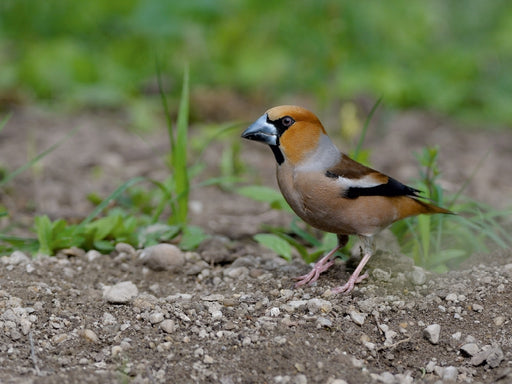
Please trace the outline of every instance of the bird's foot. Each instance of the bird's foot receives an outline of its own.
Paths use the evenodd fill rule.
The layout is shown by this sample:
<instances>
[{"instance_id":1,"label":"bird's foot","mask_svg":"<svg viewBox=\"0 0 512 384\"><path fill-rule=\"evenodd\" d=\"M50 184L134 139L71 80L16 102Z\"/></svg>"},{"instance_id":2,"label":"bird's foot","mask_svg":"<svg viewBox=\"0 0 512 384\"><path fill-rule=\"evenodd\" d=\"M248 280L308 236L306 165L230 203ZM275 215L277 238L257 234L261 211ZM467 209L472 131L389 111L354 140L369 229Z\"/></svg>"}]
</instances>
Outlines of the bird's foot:
<instances>
[{"instance_id":1,"label":"bird's foot","mask_svg":"<svg viewBox=\"0 0 512 384\"><path fill-rule=\"evenodd\" d=\"M324 258L317 262L309 273L295 278L296 280L300 280L294 285L296 289L297 288L303 285L307 284L311 284L315 282L319 278L320 274L324 272L330 268L335 262L334 260L330 260L328 257L324 257Z\"/></svg>"},{"instance_id":2,"label":"bird's foot","mask_svg":"<svg viewBox=\"0 0 512 384\"><path fill-rule=\"evenodd\" d=\"M337 287L330 290L332 294L336 294L341 293L347 294L351 292L356 284L359 283L368 277L368 274L366 273L360 276L359 276L354 273L350 277L346 284L342 286Z\"/></svg>"}]
</instances>

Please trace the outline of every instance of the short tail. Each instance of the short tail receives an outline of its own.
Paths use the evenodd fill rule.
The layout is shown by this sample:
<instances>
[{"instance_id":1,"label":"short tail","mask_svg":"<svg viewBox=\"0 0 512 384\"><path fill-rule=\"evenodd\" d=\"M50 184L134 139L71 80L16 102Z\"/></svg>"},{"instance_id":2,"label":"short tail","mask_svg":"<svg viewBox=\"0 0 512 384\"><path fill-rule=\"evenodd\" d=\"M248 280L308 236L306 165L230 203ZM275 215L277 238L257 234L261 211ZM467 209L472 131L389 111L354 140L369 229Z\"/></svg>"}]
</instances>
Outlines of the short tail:
<instances>
[{"instance_id":1,"label":"short tail","mask_svg":"<svg viewBox=\"0 0 512 384\"><path fill-rule=\"evenodd\" d=\"M422 214L454 214L454 212L431 203L428 203L412 197L408 197L402 199L400 206L400 219L411 216Z\"/></svg>"}]
</instances>

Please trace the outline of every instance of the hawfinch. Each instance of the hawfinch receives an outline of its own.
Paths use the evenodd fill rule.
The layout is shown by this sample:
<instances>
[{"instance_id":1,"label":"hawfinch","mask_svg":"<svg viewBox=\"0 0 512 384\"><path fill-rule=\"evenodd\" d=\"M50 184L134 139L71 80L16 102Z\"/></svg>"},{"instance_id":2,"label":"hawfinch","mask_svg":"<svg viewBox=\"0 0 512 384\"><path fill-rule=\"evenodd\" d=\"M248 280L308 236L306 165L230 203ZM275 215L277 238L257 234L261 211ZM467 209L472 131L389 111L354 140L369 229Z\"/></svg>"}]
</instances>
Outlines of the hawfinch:
<instances>
[{"instance_id":1,"label":"hawfinch","mask_svg":"<svg viewBox=\"0 0 512 384\"><path fill-rule=\"evenodd\" d=\"M367 273L361 275L361 271L372 255L374 250L373 236L394 222L410 216L421 214L452 213L447 210L419 200L419 191L375 170L358 163L339 151L330 139L318 118L308 110L297 106L278 106L269 110L242 133L242 138L261 142L269 145L277 162L277 179L280 189L286 200L295 213L308 224L320 230L337 234L338 244L335 248L317 262L308 274L298 277L295 287L315 282L321 274L334 264L335 253L347 243L349 235L358 235L361 241L362 258L358 266L345 284L331 290L332 293L347 293L353 290L355 284L368 277Z\"/></svg>"}]
</instances>

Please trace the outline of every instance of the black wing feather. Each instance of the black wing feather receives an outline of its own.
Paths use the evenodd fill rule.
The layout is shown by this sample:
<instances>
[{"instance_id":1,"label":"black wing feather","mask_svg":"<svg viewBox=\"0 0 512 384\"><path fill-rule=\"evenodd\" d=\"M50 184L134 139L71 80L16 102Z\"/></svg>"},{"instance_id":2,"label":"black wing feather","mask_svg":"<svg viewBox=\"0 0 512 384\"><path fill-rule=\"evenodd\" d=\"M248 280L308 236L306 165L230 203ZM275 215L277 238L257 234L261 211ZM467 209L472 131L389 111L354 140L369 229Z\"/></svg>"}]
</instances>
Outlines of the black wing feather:
<instances>
[{"instance_id":1,"label":"black wing feather","mask_svg":"<svg viewBox=\"0 0 512 384\"><path fill-rule=\"evenodd\" d=\"M401 183L395 179L388 177L388 181L386 184L382 184L372 187L350 187L343 193L343 197L351 199L355 199L361 196L385 196L389 197L402 196L407 196L418 197L419 190L413 188L405 185Z\"/></svg>"}]
</instances>

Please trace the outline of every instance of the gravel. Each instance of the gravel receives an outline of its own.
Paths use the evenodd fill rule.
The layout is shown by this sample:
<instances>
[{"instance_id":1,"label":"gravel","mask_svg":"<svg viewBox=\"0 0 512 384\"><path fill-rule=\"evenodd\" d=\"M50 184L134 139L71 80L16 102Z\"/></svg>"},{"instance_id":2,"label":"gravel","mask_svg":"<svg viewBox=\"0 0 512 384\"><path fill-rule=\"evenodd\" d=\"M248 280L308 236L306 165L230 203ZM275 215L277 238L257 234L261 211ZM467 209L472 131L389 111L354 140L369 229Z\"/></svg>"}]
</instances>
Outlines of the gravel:
<instances>
[{"instance_id":1,"label":"gravel","mask_svg":"<svg viewBox=\"0 0 512 384\"><path fill-rule=\"evenodd\" d=\"M340 270L325 274L316 286L291 290L292 278L308 268L298 259L287 265L273 255L255 254L247 245L247 254L233 264L211 265L194 275L184 272L201 260L198 254L185 254L181 271L155 271L140 263L138 256L144 252L120 244L110 256L88 252L63 253L55 258L41 257L28 260L18 254L1 257L0 318L2 361L5 381L17 382L18 377L38 382L44 379L82 382L85 373L97 382L123 382L115 374L121 370L125 376L142 383L177 382L203 382L336 383L366 383L461 382L467 383L490 382L508 373L500 370L512 365L511 341L508 326L512 311L502 300L510 295L509 274L499 265L470 267L466 270L430 278L422 285L396 277L408 271L391 269L389 278L360 284L351 296L323 296L327 289L339 281ZM24 267L32 263L37 272L29 274ZM505 291L500 293L495 289L502 283Z\"/></svg>"}]
</instances>

